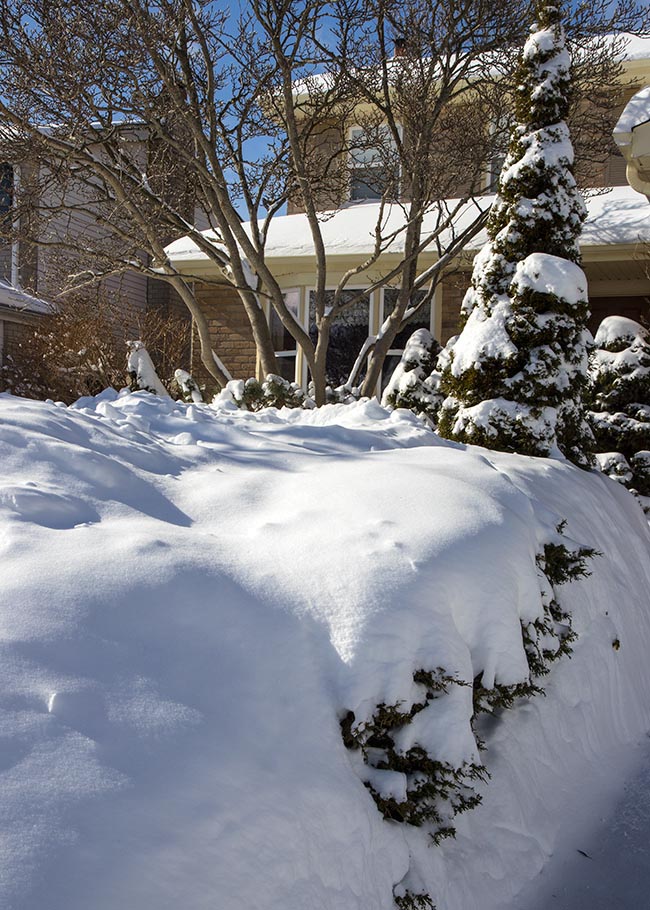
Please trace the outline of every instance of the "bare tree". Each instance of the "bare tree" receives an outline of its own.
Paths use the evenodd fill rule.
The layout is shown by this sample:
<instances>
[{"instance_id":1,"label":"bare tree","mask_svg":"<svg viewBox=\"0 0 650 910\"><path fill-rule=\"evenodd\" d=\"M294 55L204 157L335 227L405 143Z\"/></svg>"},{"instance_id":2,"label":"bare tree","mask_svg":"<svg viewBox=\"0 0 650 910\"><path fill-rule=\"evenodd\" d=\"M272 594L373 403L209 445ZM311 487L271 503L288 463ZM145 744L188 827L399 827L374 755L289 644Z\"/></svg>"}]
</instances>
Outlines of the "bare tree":
<instances>
[{"instance_id":1,"label":"bare tree","mask_svg":"<svg viewBox=\"0 0 650 910\"><path fill-rule=\"evenodd\" d=\"M93 217L113 242L93 250L97 265L91 276L75 275L75 284L128 267L165 278L177 290L197 321L205 365L220 384L227 377L211 347L207 324L193 294L191 276L180 276L163 251L172 236L188 235L238 291L250 322L263 373L276 371L274 350L261 303L267 300L306 357L318 404L326 400L328 346L334 325L353 307L386 283L398 288L396 300L377 337L367 338L357 360L363 394L373 394L386 355L398 335L429 303L442 276L481 228L486 217L485 166L504 142L497 126L507 118L513 73L530 5L520 0L399 0L248 0L237 7L212 0L100 0L90 6L80 0L0 0L0 55L5 84L0 107L6 125L3 154L11 161L37 154L53 180L82 184L81 205L86 210L91 196ZM314 338L292 314L266 254L271 223L289 201L304 210L315 253ZM570 15L566 31L580 49L582 71L599 87L596 110L609 107L618 72L616 43L602 37L614 30L639 31L641 14L632 0L613 6L606 0L598 0ZM323 210L335 208L347 197L351 181L359 177L361 161L366 165L365 183L373 183L377 200L373 248L363 261L333 282L323 237ZM203 234L190 210L195 202L207 213L212 235ZM424 270L419 264L423 250L435 249L437 262ZM590 138L588 146L594 161L605 154ZM69 204L62 197L52 204L52 217ZM594 124L584 104L575 103L575 111ZM177 172L184 173L185 187L174 191ZM349 289L363 276L363 291ZM384 266L388 250L400 252ZM143 136L150 151L142 160Z\"/></svg>"}]
</instances>

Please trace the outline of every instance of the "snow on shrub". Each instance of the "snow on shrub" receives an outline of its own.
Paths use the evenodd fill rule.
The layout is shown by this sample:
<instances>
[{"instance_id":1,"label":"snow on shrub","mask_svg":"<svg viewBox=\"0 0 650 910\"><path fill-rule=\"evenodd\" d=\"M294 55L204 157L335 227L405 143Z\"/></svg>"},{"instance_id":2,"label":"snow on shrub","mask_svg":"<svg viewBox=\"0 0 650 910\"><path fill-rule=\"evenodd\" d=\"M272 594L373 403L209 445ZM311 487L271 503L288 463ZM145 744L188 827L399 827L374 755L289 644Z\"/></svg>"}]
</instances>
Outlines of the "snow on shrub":
<instances>
[{"instance_id":1,"label":"snow on shrub","mask_svg":"<svg viewBox=\"0 0 650 910\"><path fill-rule=\"evenodd\" d=\"M591 435L583 414L582 393L586 383L588 334L586 327L588 312L586 277L578 265L580 258L577 241L586 212L573 176L573 151L565 118L568 108L569 62L558 8L539 3L536 29L526 42L520 67L515 126L487 228L489 240L475 260L471 285L461 306L464 325L461 334L449 344L444 357L441 387L446 396L439 419L439 433L448 438L502 450L545 456L561 451L567 458L584 467L590 463Z\"/></svg>"},{"instance_id":2,"label":"snow on shrub","mask_svg":"<svg viewBox=\"0 0 650 910\"><path fill-rule=\"evenodd\" d=\"M439 344L428 330L422 328L415 331L407 341L400 361L392 375L382 397L382 405L391 409L406 408L425 416L435 425L442 400L442 396L439 389L440 374L435 368L436 361L441 349Z\"/></svg>"},{"instance_id":3,"label":"snow on shrub","mask_svg":"<svg viewBox=\"0 0 650 910\"><path fill-rule=\"evenodd\" d=\"M603 320L595 336L595 347L590 360L589 418L596 441L599 467L608 475L644 497L650 496L650 465L648 453L650 449L650 339L648 331L634 320L612 315Z\"/></svg>"},{"instance_id":4,"label":"snow on shrub","mask_svg":"<svg viewBox=\"0 0 650 910\"><path fill-rule=\"evenodd\" d=\"M291 382L278 375L270 374L261 382L253 378L246 380L230 380L223 391L216 396L215 403L229 403L248 411L257 411L269 407L282 408L280 407L297 408L312 407L313 403L305 394L304 390L295 382Z\"/></svg>"},{"instance_id":5,"label":"snow on shrub","mask_svg":"<svg viewBox=\"0 0 650 910\"><path fill-rule=\"evenodd\" d=\"M181 369L175 369L174 378L176 384L180 390L184 401L191 403L203 403L203 396L198 385L190 373Z\"/></svg>"},{"instance_id":6,"label":"snow on shrub","mask_svg":"<svg viewBox=\"0 0 650 910\"><path fill-rule=\"evenodd\" d=\"M170 396L158 376L150 357L142 341L141 340L127 341L128 356L127 361L127 370L130 380L130 391L147 391L165 398Z\"/></svg>"},{"instance_id":7,"label":"snow on shrub","mask_svg":"<svg viewBox=\"0 0 650 910\"><path fill-rule=\"evenodd\" d=\"M561 585L588 575L587 560L599 554L592 548L575 546L564 536L565 522L561 522L551 540L547 541L536 560L540 594L538 618L521 624L522 640L529 672L528 677L508 686L493 680L484 684L483 671L472 681L459 679L441 668L417 670L413 675L416 696L410 705L402 701L391 704L380 702L369 719L359 722L349 710L341 720L341 736L348 749L360 752L363 762L359 772L384 819L425 829L434 844L455 835L454 816L480 805L481 796L476 787L490 777L479 757L484 744L476 732L477 719L482 712L491 714L512 707L518 699L544 693L539 681L549 673L553 662L571 653L571 644L576 638L568 612L561 605L557 590ZM420 743L409 728L413 721L442 699L448 699L461 687L471 688L473 709L472 727L475 738L475 750L467 759L456 765L444 760ZM430 895L407 892L394 898L399 908L434 907Z\"/></svg>"}]
</instances>

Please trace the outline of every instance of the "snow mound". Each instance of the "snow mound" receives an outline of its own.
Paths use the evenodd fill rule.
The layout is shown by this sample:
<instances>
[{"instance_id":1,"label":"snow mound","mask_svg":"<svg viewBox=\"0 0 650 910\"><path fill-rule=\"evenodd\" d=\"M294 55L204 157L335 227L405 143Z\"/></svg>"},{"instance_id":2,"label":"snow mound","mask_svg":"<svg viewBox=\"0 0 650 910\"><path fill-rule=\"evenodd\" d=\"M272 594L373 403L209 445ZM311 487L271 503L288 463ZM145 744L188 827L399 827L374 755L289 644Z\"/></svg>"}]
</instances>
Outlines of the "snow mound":
<instances>
[{"instance_id":1,"label":"snow mound","mask_svg":"<svg viewBox=\"0 0 650 910\"><path fill-rule=\"evenodd\" d=\"M0 444L4 473L0 498L1 602L0 904L14 910L214 909L243 910L394 910L393 889L399 882L420 883L445 910L503 910L548 860L558 833L585 821L585 808L613 792L623 753L649 726L648 528L634 499L620 485L559 460L527 459L444 442L406 411L387 412L375 401L308 411L270 409L257 414L149 396L107 393L70 408L0 396ZM382 703L411 705L418 694L414 671L442 667L462 681L517 682L528 674L520 624L540 614L540 578L534 559L564 518L568 538L605 554L593 562L594 576L561 589L579 635L572 661L558 664L546 685L548 697L523 703L482 730L491 782L482 789L483 805L457 820L457 840L432 849L424 832L382 819L364 781L400 798L405 776L367 767L343 743L339 721L351 710L361 723ZM476 758L470 687L455 686L452 695L418 714L406 735L452 763Z\"/></svg>"}]
</instances>

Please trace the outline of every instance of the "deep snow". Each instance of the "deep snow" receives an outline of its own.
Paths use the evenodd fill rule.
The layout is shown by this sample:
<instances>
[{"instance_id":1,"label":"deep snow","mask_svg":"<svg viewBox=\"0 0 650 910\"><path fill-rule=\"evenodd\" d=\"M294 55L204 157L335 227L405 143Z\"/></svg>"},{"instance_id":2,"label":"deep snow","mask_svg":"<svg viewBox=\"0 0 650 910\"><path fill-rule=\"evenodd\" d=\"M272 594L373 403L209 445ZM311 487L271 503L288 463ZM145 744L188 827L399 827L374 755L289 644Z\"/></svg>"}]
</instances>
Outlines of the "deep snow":
<instances>
[{"instance_id":1,"label":"deep snow","mask_svg":"<svg viewBox=\"0 0 650 910\"><path fill-rule=\"evenodd\" d=\"M150 394L105 395L67 407L0 396L0 505L1 599L0 904L8 910L116 910L178 910L392 910L392 887L404 877L431 892L439 910L512 910L563 838L581 838L603 806L612 806L625 780L634 750L650 728L649 529L635 500L616 483L558 461L504 455L442 442L408 412L385 412L375 401L310 411L248 413L158 400ZM601 550L590 578L560 589L579 635L572 660L559 663L545 683L547 697L525 702L482 727L491 782L481 788L483 805L457 820L457 839L431 848L423 832L383 821L361 779L364 772L340 740L339 719L348 708L367 717L379 702L414 699L413 669L442 666L462 677L516 681L526 671L518 623L538 610L539 584L533 557L564 517L570 539ZM461 760L473 751L468 690L457 687L457 696L418 716L414 735L448 760Z\"/></svg>"}]
</instances>

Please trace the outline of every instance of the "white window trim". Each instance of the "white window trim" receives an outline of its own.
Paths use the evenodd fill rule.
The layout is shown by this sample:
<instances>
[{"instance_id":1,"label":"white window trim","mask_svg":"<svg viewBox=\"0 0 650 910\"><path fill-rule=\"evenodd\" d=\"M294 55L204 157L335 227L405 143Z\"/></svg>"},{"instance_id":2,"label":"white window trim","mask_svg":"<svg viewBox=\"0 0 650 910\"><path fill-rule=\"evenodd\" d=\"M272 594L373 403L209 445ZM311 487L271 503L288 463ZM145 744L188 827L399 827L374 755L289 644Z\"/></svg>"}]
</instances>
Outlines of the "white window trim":
<instances>
[{"instance_id":1,"label":"white window trim","mask_svg":"<svg viewBox=\"0 0 650 910\"><path fill-rule=\"evenodd\" d=\"M295 357L294 381L302 387L305 388L302 378L306 373L303 364L304 357L301 353L300 348L296 340L294 350L274 351L276 358L282 358ZM293 286L286 288L281 288L283 295L294 293L298 294L298 315L297 320L300 326L305 330L307 318L305 314L305 290L304 286ZM270 328L272 304L270 300L266 299L263 305L265 317Z\"/></svg>"}]
</instances>

